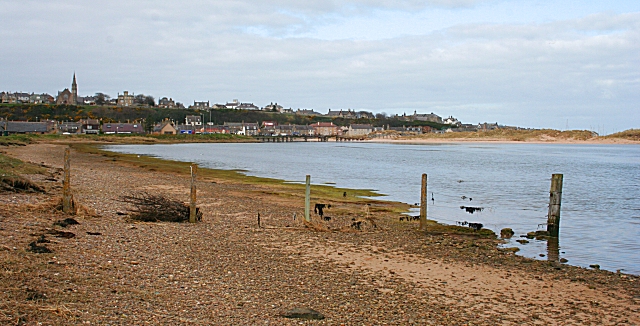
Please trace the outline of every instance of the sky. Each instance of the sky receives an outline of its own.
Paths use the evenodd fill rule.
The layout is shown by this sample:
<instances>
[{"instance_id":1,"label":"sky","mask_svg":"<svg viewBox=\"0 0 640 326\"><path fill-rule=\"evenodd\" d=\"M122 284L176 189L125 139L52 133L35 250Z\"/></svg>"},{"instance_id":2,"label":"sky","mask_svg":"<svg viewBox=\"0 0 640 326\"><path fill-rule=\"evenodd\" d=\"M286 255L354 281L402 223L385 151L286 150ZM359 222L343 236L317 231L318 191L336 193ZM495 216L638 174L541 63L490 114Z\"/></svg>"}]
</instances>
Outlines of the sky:
<instances>
[{"instance_id":1,"label":"sky","mask_svg":"<svg viewBox=\"0 0 640 326\"><path fill-rule=\"evenodd\" d=\"M0 2L0 91L48 93L52 94L69 87L75 71L80 96L103 92L114 97L123 92L172 98L187 105L199 100L222 104L236 99L262 106L275 102L288 108L313 109L324 114L329 110L360 110L389 114L435 113L443 117L453 116L465 123L489 122L530 128L583 129L605 134L640 127L640 1L618 1L366 0L273 0L167 1L115 0L107 1L63 0L55 1L5 0Z\"/></svg>"}]
</instances>

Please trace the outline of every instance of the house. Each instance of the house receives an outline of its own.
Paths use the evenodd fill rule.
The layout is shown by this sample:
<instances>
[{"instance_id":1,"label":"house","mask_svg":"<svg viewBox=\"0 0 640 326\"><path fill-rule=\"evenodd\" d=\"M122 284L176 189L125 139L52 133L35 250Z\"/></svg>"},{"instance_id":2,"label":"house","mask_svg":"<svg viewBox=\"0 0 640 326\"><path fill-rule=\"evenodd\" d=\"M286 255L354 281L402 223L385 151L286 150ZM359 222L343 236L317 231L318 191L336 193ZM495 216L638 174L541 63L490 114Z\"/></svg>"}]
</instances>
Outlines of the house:
<instances>
[{"instance_id":1,"label":"house","mask_svg":"<svg viewBox=\"0 0 640 326\"><path fill-rule=\"evenodd\" d=\"M240 103L240 105L238 105L237 109L242 110L260 110L260 107L257 106L252 103Z\"/></svg>"},{"instance_id":2,"label":"house","mask_svg":"<svg viewBox=\"0 0 640 326\"><path fill-rule=\"evenodd\" d=\"M333 122L317 122L317 123L310 125L314 130L314 134L316 135L325 136L334 136L338 134L338 129L339 129L337 125L333 124Z\"/></svg>"},{"instance_id":3,"label":"house","mask_svg":"<svg viewBox=\"0 0 640 326\"><path fill-rule=\"evenodd\" d=\"M243 130L243 123L228 122L224 122L224 126L228 129L230 134L242 134Z\"/></svg>"},{"instance_id":4,"label":"house","mask_svg":"<svg viewBox=\"0 0 640 326\"><path fill-rule=\"evenodd\" d=\"M273 102L263 108L263 110L267 111L282 112L280 111L284 108L280 105L279 106L276 102L275 105Z\"/></svg>"},{"instance_id":5,"label":"house","mask_svg":"<svg viewBox=\"0 0 640 326\"><path fill-rule=\"evenodd\" d=\"M227 109L227 108L226 104L221 104L217 103L212 105L212 108L218 110L223 109Z\"/></svg>"},{"instance_id":6,"label":"house","mask_svg":"<svg viewBox=\"0 0 640 326\"><path fill-rule=\"evenodd\" d=\"M188 108L191 109L208 109L210 108L209 101L203 101L199 102L195 100L193 105Z\"/></svg>"},{"instance_id":7,"label":"house","mask_svg":"<svg viewBox=\"0 0 640 326\"><path fill-rule=\"evenodd\" d=\"M313 116L312 115L318 116L322 116L322 114L318 112L316 112L312 109L296 109L298 110L294 113L297 115Z\"/></svg>"},{"instance_id":8,"label":"house","mask_svg":"<svg viewBox=\"0 0 640 326\"><path fill-rule=\"evenodd\" d=\"M58 123L58 127L57 129L58 133L63 133L63 134L67 133L72 134L77 134L81 133L82 127L82 125L78 122L64 121L66 122L62 122Z\"/></svg>"},{"instance_id":9,"label":"house","mask_svg":"<svg viewBox=\"0 0 640 326\"><path fill-rule=\"evenodd\" d=\"M290 136L294 135L294 126L290 124L286 125L281 125L275 126L274 131L275 129L274 135L279 136Z\"/></svg>"},{"instance_id":10,"label":"house","mask_svg":"<svg viewBox=\"0 0 640 326\"><path fill-rule=\"evenodd\" d=\"M367 135L372 132L373 132L373 126L369 124L352 124L348 127L347 134L349 136L362 136Z\"/></svg>"},{"instance_id":11,"label":"house","mask_svg":"<svg viewBox=\"0 0 640 326\"><path fill-rule=\"evenodd\" d=\"M99 134L100 128L100 121L96 119L81 119L79 122L81 126L81 132L85 134Z\"/></svg>"},{"instance_id":12,"label":"house","mask_svg":"<svg viewBox=\"0 0 640 326\"><path fill-rule=\"evenodd\" d=\"M186 125L197 126L202 126L202 116L198 115L189 115L185 117L185 123Z\"/></svg>"},{"instance_id":13,"label":"house","mask_svg":"<svg viewBox=\"0 0 640 326\"><path fill-rule=\"evenodd\" d=\"M153 133L154 134L170 134L174 135L177 134L177 130L174 126L172 121L167 120L163 121L165 122L158 123L154 126Z\"/></svg>"},{"instance_id":14,"label":"house","mask_svg":"<svg viewBox=\"0 0 640 326\"><path fill-rule=\"evenodd\" d=\"M123 91L125 93L121 94L118 93L117 100L117 106L124 107L133 106L134 104L135 96L127 91Z\"/></svg>"},{"instance_id":15,"label":"house","mask_svg":"<svg viewBox=\"0 0 640 326\"><path fill-rule=\"evenodd\" d=\"M171 98L164 97L158 100L158 107L161 108L167 108L172 109L177 107L175 101Z\"/></svg>"},{"instance_id":16,"label":"house","mask_svg":"<svg viewBox=\"0 0 640 326\"><path fill-rule=\"evenodd\" d=\"M204 133L219 134L229 134L230 132L229 128L228 126L220 125L206 125L204 129Z\"/></svg>"},{"instance_id":17,"label":"house","mask_svg":"<svg viewBox=\"0 0 640 326\"><path fill-rule=\"evenodd\" d=\"M38 122L16 121L0 121L0 130L4 131L8 134L43 134L50 133L56 129L56 124L47 121L45 122Z\"/></svg>"},{"instance_id":18,"label":"house","mask_svg":"<svg viewBox=\"0 0 640 326\"><path fill-rule=\"evenodd\" d=\"M7 92L2 92L1 94L0 92L0 97L1 103L6 103L10 104L17 103L17 98L15 95L15 94Z\"/></svg>"},{"instance_id":19,"label":"house","mask_svg":"<svg viewBox=\"0 0 640 326\"><path fill-rule=\"evenodd\" d=\"M443 120L443 124L446 124L454 126L460 126L461 124L461 122L457 119L451 116Z\"/></svg>"},{"instance_id":20,"label":"house","mask_svg":"<svg viewBox=\"0 0 640 326\"><path fill-rule=\"evenodd\" d=\"M360 112L355 112L355 115L357 119L375 119L375 115L371 112L365 111L358 111Z\"/></svg>"},{"instance_id":21,"label":"house","mask_svg":"<svg viewBox=\"0 0 640 326\"><path fill-rule=\"evenodd\" d=\"M243 133L241 134L248 136L254 136L258 135L260 131L259 124L257 123L243 123Z\"/></svg>"},{"instance_id":22,"label":"house","mask_svg":"<svg viewBox=\"0 0 640 326\"><path fill-rule=\"evenodd\" d=\"M308 125L293 125L293 135L296 136L312 136L316 133L315 132L314 128Z\"/></svg>"},{"instance_id":23,"label":"house","mask_svg":"<svg viewBox=\"0 0 640 326\"><path fill-rule=\"evenodd\" d=\"M275 121L263 121L260 129L261 129L260 135L272 135L276 134L276 126L278 126L278 123Z\"/></svg>"},{"instance_id":24,"label":"house","mask_svg":"<svg viewBox=\"0 0 640 326\"><path fill-rule=\"evenodd\" d=\"M104 123L102 126L102 133L107 134L144 134L145 132L142 123Z\"/></svg>"},{"instance_id":25,"label":"house","mask_svg":"<svg viewBox=\"0 0 640 326\"><path fill-rule=\"evenodd\" d=\"M443 123L442 118L432 112L433 113L427 114L417 114L417 111L414 111L414 113L412 116L408 116L406 120L413 121L427 121L439 123Z\"/></svg>"},{"instance_id":26,"label":"house","mask_svg":"<svg viewBox=\"0 0 640 326\"><path fill-rule=\"evenodd\" d=\"M229 109L237 109L237 108L240 104L238 100L236 99L235 99L231 102L227 102L225 105L226 108Z\"/></svg>"},{"instance_id":27,"label":"house","mask_svg":"<svg viewBox=\"0 0 640 326\"><path fill-rule=\"evenodd\" d=\"M486 123L478 123L477 128L478 131L489 131L493 130L500 129L500 128L497 122L494 124L484 122Z\"/></svg>"},{"instance_id":28,"label":"house","mask_svg":"<svg viewBox=\"0 0 640 326\"><path fill-rule=\"evenodd\" d=\"M339 118L354 119L356 118L356 114L349 109L347 110L349 111L344 111L341 109L338 111L331 111L331 109L329 109L327 116L334 118Z\"/></svg>"}]
</instances>

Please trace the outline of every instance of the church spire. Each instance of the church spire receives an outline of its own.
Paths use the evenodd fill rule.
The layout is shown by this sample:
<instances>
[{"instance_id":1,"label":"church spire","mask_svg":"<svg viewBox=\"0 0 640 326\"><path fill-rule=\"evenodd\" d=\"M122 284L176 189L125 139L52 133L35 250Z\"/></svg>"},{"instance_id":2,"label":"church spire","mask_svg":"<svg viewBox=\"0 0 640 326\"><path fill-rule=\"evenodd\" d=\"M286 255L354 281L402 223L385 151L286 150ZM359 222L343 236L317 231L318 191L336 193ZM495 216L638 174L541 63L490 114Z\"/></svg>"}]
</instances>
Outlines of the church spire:
<instances>
[{"instance_id":1,"label":"church spire","mask_svg":"<svg viewBox=\"0 0 640 326\"><path fill-rule=\"evenodd\" d=\"M72 86L72 104L77 105L77 97L78 99L76 76L75 72L74 71Z\"/></svg>"}]
</instances>

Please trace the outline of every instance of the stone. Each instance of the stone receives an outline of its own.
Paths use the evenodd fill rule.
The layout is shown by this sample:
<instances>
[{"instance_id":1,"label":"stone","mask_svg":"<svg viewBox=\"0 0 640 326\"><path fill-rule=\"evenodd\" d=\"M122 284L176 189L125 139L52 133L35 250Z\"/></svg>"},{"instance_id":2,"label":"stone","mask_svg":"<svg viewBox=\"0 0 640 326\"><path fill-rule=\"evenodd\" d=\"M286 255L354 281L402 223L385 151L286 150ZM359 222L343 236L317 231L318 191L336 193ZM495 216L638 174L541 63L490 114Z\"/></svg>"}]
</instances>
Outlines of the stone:
<instances>
[{"instance_id":1,"label":"stone","mask_svg":"<svg viewBox=\"0 0 640 326\"><path fill-rule=\"evenodd\" d=\"M598 264L593 264L588 266L591 268L596 269L600 269L600 265Z\"/></svg>"},{"instance_id":2,"label":"stone","mask_svg":"<svg viewBox=\"0 0 640 326\"><path fill-rule=\"evenodd\" d=\"M510 238L515 234L513 230L510 228L503 228L500 232L501 237L504 238Z\"/></svg>"},{"instance_id":3,"label":"stone","mask_svg":"<svg viewBox=\"0 0 640 326\"><path fill-rule=\"evenodd\" d=\"M324 315L319 312L312 309L306 308L294 308L282 314L281 316L287 318L293 318L311 320L321 320L325 318Z\"/></svg>"}]
</instances>

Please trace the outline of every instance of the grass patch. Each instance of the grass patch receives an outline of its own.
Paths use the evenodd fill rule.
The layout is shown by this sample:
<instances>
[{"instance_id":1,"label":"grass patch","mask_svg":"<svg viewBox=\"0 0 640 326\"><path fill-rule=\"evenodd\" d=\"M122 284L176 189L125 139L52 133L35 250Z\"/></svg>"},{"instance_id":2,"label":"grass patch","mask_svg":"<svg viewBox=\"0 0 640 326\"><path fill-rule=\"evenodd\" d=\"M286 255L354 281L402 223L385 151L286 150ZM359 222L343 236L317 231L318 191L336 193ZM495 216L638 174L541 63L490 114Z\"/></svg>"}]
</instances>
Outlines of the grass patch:
<instances>
[{"instance_id":1,"label":"grass patch","mask_svg":"<svg viewBox=\"0 0 640 326\"><path fill-rule=\"evenodd\" d=\"M0 188L9 191L24 192L22 191L33 192L44 192L44 188L37 184L21 176L23 174L44 174L47 170L37 165L23 162L23 161L0 154Z\"/></svg>"},{"instance_id":2,"label":"grass patch","mask_svg":"<svg viewBox=\"0 0 640 326\"><path fill-rule=\"evenodd\" d=\"M640 141L640 129L630 129L625 131L624 131L605 136L605 138L620 139L625 139L635 141Z\"/></svg>"}]
</instances>

